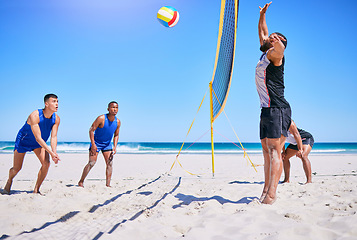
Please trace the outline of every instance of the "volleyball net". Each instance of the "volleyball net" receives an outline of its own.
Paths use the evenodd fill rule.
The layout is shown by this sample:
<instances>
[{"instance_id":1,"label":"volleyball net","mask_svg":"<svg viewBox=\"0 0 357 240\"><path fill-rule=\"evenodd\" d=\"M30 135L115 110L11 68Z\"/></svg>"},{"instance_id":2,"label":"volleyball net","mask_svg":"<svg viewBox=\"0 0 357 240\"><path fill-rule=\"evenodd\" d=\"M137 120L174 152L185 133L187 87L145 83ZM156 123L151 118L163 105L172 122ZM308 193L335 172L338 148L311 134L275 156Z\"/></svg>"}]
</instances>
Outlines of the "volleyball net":
<instances>
[{"instance_id":1,"label":"volleyball net","mask_svg":"<svg viewBox=\"0 0 357 240\"><path fill-rule=\"evenodd\" d=\"M233 70L234 62L235 51L236 41L237 23L238 13L238 8L239 0L221 0L221 6L219 31L216 54L214 69L211 83L212 85L212 90L215 94L212 100L212 122L218 117L223 110L225 106L230 87Z\"/></svg>"},{"instance_id":2,"label":"volleyball net","mask_svg":"<svg viewBox=\"0 0 357 240\"><path fill-rule=\"evenodd\" d=\"M212 173L214 177L214 143L213 134L214 132L213 123L223 111L231 127L237 138L239 145L231 141L235 145L243 150L244 154L244 157L247 157L252 166L256 170L255 166L250 159L246 151L237 135L224 110L230 88L233 71L235 53L236 43L237 28L238 10L239 0L222 0L221 3L220 19L219 24L219 30L216 53L214 69L212 79L209 83L210 107L210 120L212 159ZM176 159L172 165L170 170L170 172L176 163L188 173L192 175L201 175L199 174L194 174L184 169L178 158L182 150L189 133L195 120L194 118L188 131L185 139L176 157ZM198 109L197 114L201 107L206 95L205 94Z\"/></svg>"}]
</instances>

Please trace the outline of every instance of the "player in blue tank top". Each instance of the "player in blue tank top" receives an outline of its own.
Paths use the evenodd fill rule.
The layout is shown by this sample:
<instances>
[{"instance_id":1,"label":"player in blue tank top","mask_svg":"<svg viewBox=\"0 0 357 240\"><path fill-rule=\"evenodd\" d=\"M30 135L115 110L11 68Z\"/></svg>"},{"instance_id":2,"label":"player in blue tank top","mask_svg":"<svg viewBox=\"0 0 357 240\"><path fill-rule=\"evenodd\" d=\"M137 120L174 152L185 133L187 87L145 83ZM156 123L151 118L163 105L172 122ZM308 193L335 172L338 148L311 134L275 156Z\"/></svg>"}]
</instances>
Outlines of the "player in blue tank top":
<instances>
[{"instance_id":1,"label":"player in blue tank top","mask_svg":"<svg viewBox=\"0 0 357 240\"><path fill-rule=\"evenodd\" d=\"M121 124L120 120L116 116L118 109L118 102L113 101L108 104L108 114L100 115L93 123L89 131L90 140L91 142L89 151L89 161L83 170L82 176L78 183L79 186L83 187L83 183L86 177L91 169L96 163L99 151L101 150L106 163L106 186L110 188L110 184L112 172L112 161L113 157L116 153L116 149L119 137L119 131ZM113 137L113 147L111 141Z\"/></svg>"},{"instance_id":2,"label":"player in blue tank top","mask_svg":"<svg viewBox=\"0 0 357 240\"><path fill-rule=\"evenodd\" d=\"M56 165L60 159L56 151L57 145L57 133L60 122L59 116L55 113L58 109L58 97L54 94L47 94L44 98L45 108L36 110L31 113L24 125L19 131L15 142L13 166L9 171L9 178L4 188L4 192L9 194L13 180L17 173L21 170L26 152L34 152L40 161L42 166L40 168L36 184L33 193L40 193L39 191L40 187L46 176L50 165L50 154ZM46 143L51 134L51 141L50 139L51 148L48 147Z\"/></svg>"},{"instance_id":3,"label":"player in blue tank top","mask_svg":"<svg viewBox=\"0 0 357 240\"><path fill-rule=\"evenodd\" d=\"M260 201L265 204L272 204L276 199L276 192L280 177L282 173L283 165L281 153L282 147L284 145L291 122L291 110L289 105L284 96L284 65L285 63L284 52L287 45L287 39L280 33L276 32L269 35L266 20L266 12L271 3L266 4L262 9L260 6L260 16L258 26L258 31L260 43L260 49L263 53L257 65L255 79L257 90L260 100L261 109L260 122L260 138L262 146L264 159L264 168L265 182Z\"/></svg>"}]
</instances>

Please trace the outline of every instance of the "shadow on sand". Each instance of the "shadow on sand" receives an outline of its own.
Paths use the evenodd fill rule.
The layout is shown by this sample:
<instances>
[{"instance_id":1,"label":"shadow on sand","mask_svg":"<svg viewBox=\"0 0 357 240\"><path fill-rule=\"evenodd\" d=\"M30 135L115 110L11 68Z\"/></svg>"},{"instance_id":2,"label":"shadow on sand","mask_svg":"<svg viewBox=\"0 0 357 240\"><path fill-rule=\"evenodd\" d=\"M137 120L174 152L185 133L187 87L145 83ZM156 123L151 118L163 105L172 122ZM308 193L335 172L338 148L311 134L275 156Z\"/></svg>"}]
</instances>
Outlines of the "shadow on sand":
<instances>
[{"instance_id":1,"label":"shadow on sand","mask_svg":"<svg viewBox=\"0 0 357 240\"><path fill-rule=\"evenodd\" d=\"M239 200L235 201L230 200L217 195L210 197L196 197L191 195L187 195L179 193L175 197L179 199L182 202L178 204L173 206L174 210L175 209L182 206L183 205L188 205L192 203L193 202L202 202L207 201L214 200L223 205L223 204L227 203L238 204L248 204L254 200L255 199L259 199L256 197L244 197Z\"/></svg>"},{"instance_id":2,"label":"shadow on sand","mask_svg":"<svg viewBox=\"0 0 357 240\"><path fill-rule=\"evenodd\" d=\"M233 182L229 182L229 184L258 184L263 185L264 183L264 181L259 182L255 182L241 181L231 181Z\"/></svg>"}]
</instances>

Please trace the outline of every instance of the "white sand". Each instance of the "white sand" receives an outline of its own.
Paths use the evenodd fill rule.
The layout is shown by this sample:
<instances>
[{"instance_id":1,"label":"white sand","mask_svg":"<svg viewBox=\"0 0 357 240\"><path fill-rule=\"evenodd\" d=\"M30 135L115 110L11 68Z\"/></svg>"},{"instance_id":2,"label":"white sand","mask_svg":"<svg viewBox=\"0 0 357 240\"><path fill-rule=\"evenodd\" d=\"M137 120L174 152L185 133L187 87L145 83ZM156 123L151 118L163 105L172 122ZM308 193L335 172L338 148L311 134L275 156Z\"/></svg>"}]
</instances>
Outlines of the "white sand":
<instances>
[{"instance_id":1,"label":"white sand","mask_svg":"<svg viewBox=\"0 0 357 240\"><path fill-rule=\"evenodd\" d=\"M42 196L31 193L35 183L39 166L39 162L34 154L27 154L23 168L14 180L11 195L0 195L0 237L11 236L6 239L173 239L261 239L357 239L357 155L310 155L313 173L313 184L303 185L305 178L300 159L292 158L291 183L278 185L278 198L274 205L261 205L255 200L260 196L263 186L263 167L257 167L257 174L241 155L216 155L214 179L211 174L211 160L209 155L181 155L180 160L186 169L194 173L206 173L200 177L189 175L177 165L169 175L167 174L175 157L171 155L116 155L114 159L114 168L112 180L112 188L105 188L105 162L101 156L84 183L86 188L80 188L76 186L88 158L87 154L61 154L62 161L57 165L52 164L46 179L41 188ZM1 191L6 182L8 171L12 164L12 155L3 153L0 157L0 177ZM263 160L261 155L250 155L255 164L262 164Z\"/></svg>"}]
</instances>

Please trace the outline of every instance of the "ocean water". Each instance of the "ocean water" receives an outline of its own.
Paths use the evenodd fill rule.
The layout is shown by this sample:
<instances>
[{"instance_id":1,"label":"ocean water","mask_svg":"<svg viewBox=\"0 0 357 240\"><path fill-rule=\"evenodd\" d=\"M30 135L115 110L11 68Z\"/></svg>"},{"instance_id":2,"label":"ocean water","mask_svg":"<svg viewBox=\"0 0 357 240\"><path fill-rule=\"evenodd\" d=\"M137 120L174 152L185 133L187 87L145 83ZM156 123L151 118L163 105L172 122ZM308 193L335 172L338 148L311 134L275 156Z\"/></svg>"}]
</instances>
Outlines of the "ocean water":
<instances>
[{"instance_id":1,"label":"ocean water","mask_svg":"<svg viewBox=\"0 0 357 240\"><path fill-rule=\"evenodd\" d=\"M181 147L182 143L174 142L119 142L117 148L117 153L134 154L177 154ZM353 142L344 142L342 143L315 143L312 150L311 154L357 154L357 143ZM89 148L89 142L58 142L57 151L59 153L87 153ZM211 144L207 142L203 143L185 143L181 154L211 154ZM243 151L240 147L239 142L235 145L231 143L226 142L224 143L214 143L215 150L215 154L243 154ZM261 145L260 143L242 143L248 154L262 154ZM14 148L14 142L0 141L0 154L12 153Z\"/></svg>"}]
</instances>

